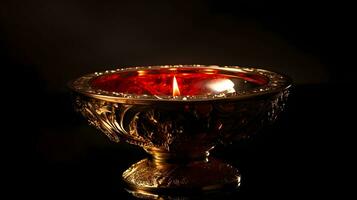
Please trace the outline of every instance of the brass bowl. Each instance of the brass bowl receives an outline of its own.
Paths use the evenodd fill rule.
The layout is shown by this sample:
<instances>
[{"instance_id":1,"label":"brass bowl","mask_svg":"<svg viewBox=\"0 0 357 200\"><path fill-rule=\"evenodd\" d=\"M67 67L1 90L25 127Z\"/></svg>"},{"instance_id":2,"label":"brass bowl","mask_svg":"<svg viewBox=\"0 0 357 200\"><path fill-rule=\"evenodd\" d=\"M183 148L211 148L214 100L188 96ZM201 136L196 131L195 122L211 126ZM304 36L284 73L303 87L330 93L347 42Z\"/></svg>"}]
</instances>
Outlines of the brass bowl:
<instances>
[{"instance_id":1,"label":"brass bowl","mask_svg":"<svg viewBox=\"0 0 357 200\"><path fill-rule=\"evenodd\" d=\"M216 144L250 136L265 124L274 121L278 115L283 110L291 83L289 78L277 73L261 69L231 66L174 65L172 66L153 66L126 68L85 75L71 82L70 86L74 93L76 109L86 117L89 123L104 133L114 142L124 141L144 148L151 156L134 164L123 173L123 180L135 194L148 194L164 192L195 191L208 191L223 188L234 188L240 186L240 174L236 168L224 162L209 157L209 151L214 148ZM140 92L131 91L125 87L134 87L139 76L168 74L182 76L184 81L186 75L203 74L209 76L221 75L231 81L231 85L218 91L205 90L198 88L199 92L193 95L153 94L141 90L139 85ZM134 77L134 82L125 82L128 77ZM195 85L185 85L187 91ZM201 87L207 87L203 83Z\"/></svg>"}]
</instances>

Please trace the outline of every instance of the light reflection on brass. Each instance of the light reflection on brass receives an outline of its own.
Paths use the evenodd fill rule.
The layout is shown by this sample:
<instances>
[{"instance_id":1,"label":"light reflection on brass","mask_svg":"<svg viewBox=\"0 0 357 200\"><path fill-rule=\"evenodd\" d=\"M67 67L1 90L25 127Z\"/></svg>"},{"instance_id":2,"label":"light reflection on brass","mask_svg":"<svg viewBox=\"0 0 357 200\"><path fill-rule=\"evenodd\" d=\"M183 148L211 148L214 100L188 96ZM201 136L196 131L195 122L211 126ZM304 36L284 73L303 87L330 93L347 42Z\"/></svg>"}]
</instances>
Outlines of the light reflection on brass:
<instances>
[{"instance_id":1,"label":"light reflection on brass","mask_svg":"<svg viewBox=\"0 0 357 200\"><path fill-rule=\"evenodd\" d=\"M238 71L242 73L266 73L271 85L273 81L275 85L263 90L253 90L240 96L235 97L212 99L207 98L197 99L183 97L174 101L151 98L143 100L140 96L133 97L120 94L122 96L111 96L105 93L100 95L89 87L90 79L104 73L99 73L79 78L70 85L74 92L76 110L80 112L87 118L89 123L103 132L113 141L117 142L121 141L140 146L152 156L148 159L144 159L133 165L123 173L123 179L128 186L129 190L133 195L160 199L159 193L164 192L198 191L213 190L225 188L237 188L241 182L240 174L236 168L224 162L209 157L209 152L219 142L225 143L237 139L249 137L265 124L274 121L279 113L283 110L288 94L288 90L291 84L288 78L272 72L252 68L204 66L194 66L204 68L208 71L227 70L231 72ZM161 67L140 67L139 70L148 70ZM122 71L135 69L114 70L115 74ZM175 66L176 69L183 66ZM171 66L162 66L166 68Z\"/></svg>"},{"instance_id":2,"label":"light reflection on brass","mask_svg":"<svg viewBox=\"0 0 357 200\"><path fill-rule=\"evenodd\" d=\"M222 92L227 91L225 92L231 93L235 92L234 85L235 85L231 80L227 79L216 79L209 82L207 86L212 90L216 92Z\"/></svg>"}]
</instances>

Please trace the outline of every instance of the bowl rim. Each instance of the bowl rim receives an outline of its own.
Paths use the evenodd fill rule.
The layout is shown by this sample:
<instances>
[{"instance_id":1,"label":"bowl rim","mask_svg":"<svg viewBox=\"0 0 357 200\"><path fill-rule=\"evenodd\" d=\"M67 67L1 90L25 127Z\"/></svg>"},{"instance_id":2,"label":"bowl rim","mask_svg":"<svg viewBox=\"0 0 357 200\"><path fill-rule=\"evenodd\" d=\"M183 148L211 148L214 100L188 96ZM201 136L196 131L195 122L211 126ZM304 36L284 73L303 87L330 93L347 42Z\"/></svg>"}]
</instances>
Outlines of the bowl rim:
<instances>
[{"instance_id":1,"label":"bowl rim","mask_svg":"<svg viewBox=\"0 0 357 200\"><path fill-rule=\"evenodd\" d=\"M171 103L184 103L193 102L216 101L224 101L241 100L256 97L263 97L267 95L273 95L286 90L292 86L292 79L286 75L269 70L261 69L263 68L247 67L242 67L234 65L229 66L207 65L187 65L167 65L145 66L128 67L120 68L87 74L73 80L68 83L68 87L73 91L83 95L97 99L116 103L137 104ZM141 70L150 70L161 69L164 68L193 68L214 69L226 71L258 74L264 76L268 79L268 83L250 90L244 91L238 94L236 93L221 95L206 95L184 96L175 96L177 97L167 96L169 98L162 98L162 96L154 95L145 95L127 94L107 91L99 89L95 89L90 86L90 81L95 78L100 76L117 73Z\"/></svg>"}]
</instances>

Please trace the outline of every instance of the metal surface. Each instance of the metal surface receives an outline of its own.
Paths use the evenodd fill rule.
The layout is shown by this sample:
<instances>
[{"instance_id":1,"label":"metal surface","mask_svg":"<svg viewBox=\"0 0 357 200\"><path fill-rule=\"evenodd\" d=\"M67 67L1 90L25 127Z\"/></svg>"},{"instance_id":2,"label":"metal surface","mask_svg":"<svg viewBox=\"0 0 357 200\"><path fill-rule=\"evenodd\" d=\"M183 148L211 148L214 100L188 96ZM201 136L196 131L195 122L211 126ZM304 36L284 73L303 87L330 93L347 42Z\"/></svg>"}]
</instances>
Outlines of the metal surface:
<instances>
[{"instance_id":1,"label":"metal surface","mask_svg":"<svg viewBox=\"0 0 357 200\"><path fill-rule=\"evenodd\" d=\"M115 94L92 90L89 83L90 79L99 75L99 73L84 76L72 82L71 88L75 91L75 101L76 109L86 117L89 123L103 132L113 141L117 142L122 141L142 147L152 156L137 163L124 172L123 179L133 191L145 193L155 193L188 190L212 190L240 184L240 174L235 168L225 163L208 157L209 151L219 142L227 142L237 139L248 137L253 134L265 124L273 122L284 107L291 83L289 79L279 74L259 69L232 67L221 67L213 66L217 69L250 73L258 73L265 76L269 79L268 83L262 87L251 91L247 91L243 94L234 94L223 97L208 97L198 96L187 99L177 98L156 99L151 96L142 97L138 95L124 94ZM150 69L154 67L140 67L127 69L109 71L105 73L117 73L117 71Z\"/></svg>"}]
</instances>

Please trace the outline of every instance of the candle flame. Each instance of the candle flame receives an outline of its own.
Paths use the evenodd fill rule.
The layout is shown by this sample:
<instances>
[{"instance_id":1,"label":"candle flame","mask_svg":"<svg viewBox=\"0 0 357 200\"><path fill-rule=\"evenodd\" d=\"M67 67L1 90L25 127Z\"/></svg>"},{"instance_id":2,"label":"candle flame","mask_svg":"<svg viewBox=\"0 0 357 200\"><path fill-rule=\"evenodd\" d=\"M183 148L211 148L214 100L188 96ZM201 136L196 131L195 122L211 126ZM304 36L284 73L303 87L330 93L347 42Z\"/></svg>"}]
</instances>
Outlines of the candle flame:
<instances>
[{"instance_id":1,"label":"candle flame","mask_svg":"<svg viewBox=\"0 0 357 200\"><path fill-rule=\"evenodd\" d=\"M178 84L175 76L174 75L173 82L173 96L176 97L174 96L179 96L180 94L180 92Z\"/></svg>"}]
</instances>

